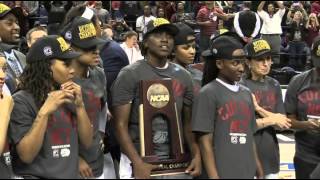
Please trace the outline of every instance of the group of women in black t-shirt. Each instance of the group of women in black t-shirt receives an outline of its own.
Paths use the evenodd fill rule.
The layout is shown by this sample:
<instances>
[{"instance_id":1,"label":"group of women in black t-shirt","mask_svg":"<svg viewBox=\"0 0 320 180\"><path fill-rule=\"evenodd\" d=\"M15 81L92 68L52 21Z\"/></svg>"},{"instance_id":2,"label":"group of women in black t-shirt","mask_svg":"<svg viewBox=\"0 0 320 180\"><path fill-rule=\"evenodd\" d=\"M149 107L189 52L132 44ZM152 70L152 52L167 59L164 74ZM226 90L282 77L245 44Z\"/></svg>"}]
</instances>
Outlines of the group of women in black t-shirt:
<instances>
[{"instance_id":1,"label":"group of women in black t-shirt","mask_svg":"<svg viewBox=\"0 0 320 180\"><path fill-rule=\"evenodd\" d=\"M296 152L294 160L297 178L311 178L318 177L319 150L320 110L319 76L320 70L320 40L316 39L311 53L315 68L293 78L288 87L284 103L280 85L275 79L267 76L270 71L272 63L272 56L269 43L262 39L256 39L244 45L234 33L226 33L214 38L208 50L202 53L205 59L204 65L191 66L195 53L195 38L192 29L183 24L176 24L176 28L180 30L175 39L174 49L175 53L174 63L182 65L174 69L184 68L190 72L194 87L193 92L192 118L189 129L195 136L186 136L197 140L192 139L193 160L186 173L196 177L200 174L201 160L198 155L202 156L203 178L279 178L280 161L279 148L275 130L294 129L296 141ZM78 77L79 82L94 75L94 71L89 71L89 67L98 65L96 45L88 49L81 47L83 44L71 40L70 45L81 54L71 51L61 36L51 36L40 40L30 49L30 53L27 57L28 65L21 77L19 88L13 98L4 91L4 82L7 62L4 57L0 55L0 154L4 152L7 142L7 132L10 120L9 136L12 146L13 172L25 178L39 177L43 178L52 177L70 178L100 176L89 171L88 163L84 163L85 167L79 172L79 166L73 166L79 163L78 145L82 144L83 148L89 148L94 138L94 131L91 116L88 112L87 95L83 95L81 87L72 80ZM159 27L145 40L147 54L154 59L158 53L168 54L167 47L160 46L156 47L150 41L161 44L164 40L172 42L172 35L162 31ZM4 157L0 156L0 177L6 178L10 177L9 171L6 167ZM142 177L149 176L150 172L144 172L137 164L133 164L133 172ZM79 28L88 24L93 24L84 20L78 19ZM72 28L64 33L66 37L75 35ZM116 111L115 121L125 111ZM150 171L157 167L141 164ZM151 48L160 48L162 52L151 52ZM91 33L82 34L80 29L79 35L83 37ZM129 158L134 156L130 152L126 152ZM119 142L123 147L126 142ZM115 126L121 127L118 121ZM125 109L129 114L131 109ZM102 112L101 101L99 106ZM79 62L72 60L77 58ZM101 100L105 97L101 94ZM120 141L125 137L119 137Z\"/></svg>"}]
</instances>

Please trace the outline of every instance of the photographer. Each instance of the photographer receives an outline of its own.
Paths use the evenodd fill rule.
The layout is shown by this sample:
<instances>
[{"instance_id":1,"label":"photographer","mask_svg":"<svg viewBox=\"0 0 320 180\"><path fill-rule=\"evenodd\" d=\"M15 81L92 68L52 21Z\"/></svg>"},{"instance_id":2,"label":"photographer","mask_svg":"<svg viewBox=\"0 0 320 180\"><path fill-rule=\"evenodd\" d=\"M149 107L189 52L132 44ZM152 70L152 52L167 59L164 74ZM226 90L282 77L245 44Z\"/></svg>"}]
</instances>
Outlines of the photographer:
<instances>
[{"instance_id":1,"label":"photographer","mask_svg":"<svg viewBox=\"0 0 320 180\"><path fill-rule=\"evenodd\" d=\"M116 20L112 22L114 33L113 39L118 42L122 42L123 41L123 37L124 33L125 33L132 30L131 27L128 26L125 20L121 18L117 18Z\"/></svg>"},{"instance_id":2,"label":"photographer","mask_svg":"<svg viewBox=\"0 0 320 180\"><path fill-rule=\"evenodd\" d=\"M287 20L286 24L288 24L292 23L294 16L295 12L300 11L302 13L303 17L303 21L306 22L308 18L308 15L302 4L298 2L294 3L290 6L290 7L289 11L287 15Z\"/></svg>"},{"instance_id":3,"label":"photographer","mask_svg":"<svg viewBox=\"0 0 320 180\"><path fill-rule=\"evenodd\" d=\"M289 20L288 26L290 27L289 30L288 34L289 44L289 54L290 52L289 66L295 69L296 70L302 70L304 62L303 61L303 57L304 49L306 46L305 40L306 38L306 25L305 27L307 17L306 16L307 14L302 5L298 6L294 3L291 7L291 8L288 14L287 20ZM291 18L291 13L294 13L293 18Z\"/></svg>"}]
</instances>

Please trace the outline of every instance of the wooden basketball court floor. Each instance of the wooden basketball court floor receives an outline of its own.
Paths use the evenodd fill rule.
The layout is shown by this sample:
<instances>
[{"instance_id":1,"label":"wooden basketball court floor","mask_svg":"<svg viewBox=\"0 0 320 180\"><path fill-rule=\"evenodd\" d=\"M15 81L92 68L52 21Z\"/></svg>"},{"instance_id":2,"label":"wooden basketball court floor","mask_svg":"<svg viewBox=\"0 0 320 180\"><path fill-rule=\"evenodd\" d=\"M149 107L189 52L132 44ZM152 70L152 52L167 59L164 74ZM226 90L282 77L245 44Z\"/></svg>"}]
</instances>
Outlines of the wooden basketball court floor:
<instances>
[{"instance_id":1,"label":"wooden basketball court floor","mask_svg":"<svg viewBox=\"0 0 320 180\"><path fill-rule=\"evenodd\" d=\"M293 134L278 134L277 136L279 141L280 155L280 169L279 178L282 179L295 179L295 172L293 163L293 159L295 151L295 143L294 139Z\"/></svg>"}]
</instances>

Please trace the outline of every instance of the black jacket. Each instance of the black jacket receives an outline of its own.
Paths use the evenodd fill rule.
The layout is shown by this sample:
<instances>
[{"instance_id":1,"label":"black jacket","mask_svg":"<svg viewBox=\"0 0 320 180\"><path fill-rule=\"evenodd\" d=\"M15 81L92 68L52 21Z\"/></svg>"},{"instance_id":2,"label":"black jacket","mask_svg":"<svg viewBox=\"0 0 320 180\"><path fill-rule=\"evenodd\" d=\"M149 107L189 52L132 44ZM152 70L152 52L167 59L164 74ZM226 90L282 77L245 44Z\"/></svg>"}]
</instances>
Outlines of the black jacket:
<instances>
[{"instance_id":1,"label":"black jacket","mask_svg":"<svg viewBox=\"0 0 320 180\"><path fill-rule=\"evenodd\" d=\"M301 35L301 41L304 41L306 37L307 33L307 29L305 28L305 24L302 22L298 24L297 22L293 21L289 24L289 29L288 33L289 31L288 37L289 41L293 41L294 39L294 35L296 31L300 31Z\"/></svg>"}]
</instances>

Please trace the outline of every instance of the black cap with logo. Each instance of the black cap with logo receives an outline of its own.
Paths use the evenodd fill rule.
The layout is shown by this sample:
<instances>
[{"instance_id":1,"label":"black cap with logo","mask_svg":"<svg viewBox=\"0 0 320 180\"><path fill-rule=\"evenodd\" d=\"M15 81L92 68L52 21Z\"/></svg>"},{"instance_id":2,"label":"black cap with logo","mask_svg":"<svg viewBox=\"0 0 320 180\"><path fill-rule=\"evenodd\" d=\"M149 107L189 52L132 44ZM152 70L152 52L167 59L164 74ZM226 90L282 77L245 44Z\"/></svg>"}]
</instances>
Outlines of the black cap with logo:
<instances>
[{"instance_id":1,"label":"black cap with logo","mask_svg":"<svg viewBox=\"0 0 320 180\"><path fill-rule=\"evenodd\" d=\"M173 36L177 35L179 32L178 28L172 24L167 20L163 18L157 18L153 20L152 20L147 24L146 29L147 27L147 31L144 35L144 38L150 34L154 32L160 31L164 31L167 32Z\"/></svg>"},{"instance_id":2,"label":"black cap with logo","mask_svg":"<svg viewBox=\"0 0 320 180\"><path fill-rule=\"evenodd\" d=\"M253 41L249 43L245 46L245 50L247 57L252 58L258 58L267 56L271 56L271 48L269 44L266 40L262 39L254 39Z\"/></svg>"},{"instance_id":3,"label":"black cap with logo","mask_svg":"<svg viewBox=\"0 0 320 180\"><path fill-rule=\"evenodd\" d=\"M2 3L0 3L0 19L1 19L7 15L7 14L11 13L16 16L19 20L20 21L23 17L23 13L22 8L18 7L12 8L12 9L6 5Z\"/></svg>"},{"instance_id":4,"label":"black cap with logo","mask_svg":"<svg viewBox=\"0 0 320 180\"><path fill-rule=\"evenodd\" d=\"M180 23L182 22L173 24L174 25L178 28L179 32L174 38L175 40L175 45L179 45L188 44L189 42L187 38L189 37L187 36L195 36L195 32L194 31L191 27L184 23ZM193 40L194 42L194 39Z\"/></svg>"},{"instance_id":5,"label":"black cap with logo","mask_svg":"<svg viewBox=\"0 0 320 180\"><path fill-rule=\"evenodd\" d=\"M62 31L62 35L65 39L65 40L69 42L74 46L78 47L85 50L90 50L101 44L107 42L99 38L97 38L97 35L95 27L93 23L89 20L85 18L81 17L77 17L65 27Z\"/></svg>"},{"instance_id":6,"label":"black cap with logo","mask_svg":"<svg viewBox=\"0 0 320 180\"><path fill-rule=\"evenodd\" d=\"M55 35L49 35L49 36L38 39L31 47L26 57L27 63L31 63L46 60L56 59L63 60L68 60L76 58L80 56L82 54L72 51L70 48L70 44L69 46L63 38L63 37Z\"/></svg>"}]
</instances>

